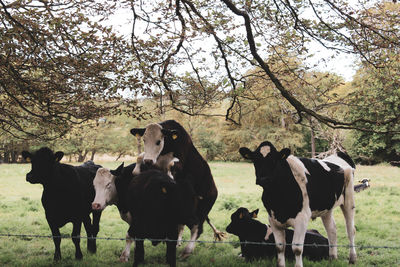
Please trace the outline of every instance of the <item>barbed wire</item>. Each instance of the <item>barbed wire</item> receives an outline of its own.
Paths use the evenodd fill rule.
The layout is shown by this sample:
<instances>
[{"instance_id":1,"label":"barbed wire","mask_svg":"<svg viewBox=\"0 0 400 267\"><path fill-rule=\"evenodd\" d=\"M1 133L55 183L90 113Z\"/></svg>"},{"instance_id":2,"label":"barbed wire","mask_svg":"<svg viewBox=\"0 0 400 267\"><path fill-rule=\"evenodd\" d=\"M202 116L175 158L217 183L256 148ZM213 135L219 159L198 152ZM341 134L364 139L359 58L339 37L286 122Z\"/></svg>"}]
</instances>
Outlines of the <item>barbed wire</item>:
<instances>
[{"instance_id":1,"label":"barbed wire","mask_svg":"<svg viewBox=\"0 0 400 267\"><path fill-rule=\"evenodd\" d=\"M187 243L220 244L234 244L239 245L243 244L248 245L260 245L271 246L282 245L282 243L262 242L242 241L220 241L212 240L214 241L200 240L183 240L163 239L146 238L144 239L138 238L134 238L106 237L96 237L78 236L62 235L58 236L46 235L20 234L1 234L0 232L0 237L7 237L32 238L59 238L63 239L78 238L85 239L108 240L118 240L123 241L129 239L133 241L143 241L148 240L152 242L178 242ZM297 245L298 246L302 245L312 247L341 247L348 248L352 247L360 249L389 249L400 250L400 246L392 246L384 245L380 246L376 245L344 245L338 244L334 245L326 244L318 244L314 243L310 244L292 243L286 243L287 246Z\"/></svg>"}]
</instances>

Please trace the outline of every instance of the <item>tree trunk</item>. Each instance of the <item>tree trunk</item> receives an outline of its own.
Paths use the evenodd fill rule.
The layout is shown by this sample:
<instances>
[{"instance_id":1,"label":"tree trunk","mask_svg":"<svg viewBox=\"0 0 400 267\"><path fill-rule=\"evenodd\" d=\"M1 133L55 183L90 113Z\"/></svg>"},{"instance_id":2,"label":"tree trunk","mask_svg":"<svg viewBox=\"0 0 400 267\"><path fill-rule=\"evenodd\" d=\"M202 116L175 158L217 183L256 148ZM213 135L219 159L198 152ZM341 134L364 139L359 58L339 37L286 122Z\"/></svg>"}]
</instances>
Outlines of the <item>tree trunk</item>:
<instances>
[{"instance_id":1,"label":"tree trunk","mask_svg":"<svg viewBox=\"0 0 400 267\"><path fill-rule=\"evenodd\" d=\"M9 163L9 150L8 152L7 147L5 152L4 150L4 156L3 157L4 159L4 163Z\"/></svg>"},{"instance_id":2,"label":"tree trunk","mask_svg":"<svg viewBox=\"0 0 400 267\"><path fill-rule=\"evenodd\" d=\"M92 149L91 156L90 160L93 161L94 161L94 157L96 152L95 148L93 151Z\"/></svg>"},{"instance_id":3,"label":"tree trunk","mask_svg":"<svg viewBox=\"0 0 400 267\"><path fill-rule=\"evenodd\" d=\"M11 163L17 163L18 156L18 152L16 151L11 151Z\"/></svg>"},{"instance_id":4,"label":"tree trunk","mask_svg":"<svg viewBox=\"0 0 400 267\"><path fill-rule=\"evenodd\" d=\"M139 136L137 136L137 143L138 155L142 153L141 141L141 137Z\"/></svg>"},{"instance_id":5,"label":"tree trunk","mask_svg":"<svg viewBox=\"0 0 400 267\"><path fill-rule=\"evenodd\" d=\"M311 157L314 158L315 158L316 154L315 147L315 135L314 128L312 123L312 119L310 119L310 123L311 137Z\"/></svg>"}]
</instances>

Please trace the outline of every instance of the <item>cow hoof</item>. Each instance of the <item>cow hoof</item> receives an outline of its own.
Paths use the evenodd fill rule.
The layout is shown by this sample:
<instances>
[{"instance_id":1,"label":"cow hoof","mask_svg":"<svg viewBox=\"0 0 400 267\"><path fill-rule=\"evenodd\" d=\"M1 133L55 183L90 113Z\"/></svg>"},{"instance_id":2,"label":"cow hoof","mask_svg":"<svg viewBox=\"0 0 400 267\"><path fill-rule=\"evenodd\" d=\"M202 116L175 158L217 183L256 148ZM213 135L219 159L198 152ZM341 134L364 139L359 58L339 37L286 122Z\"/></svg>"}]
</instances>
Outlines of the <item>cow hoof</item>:
<instances>
[{"instance_id":1,"label":"cow hoof","mask_svg":"<svg viewBox=\"0 0 400 267\"><path fill-rule=\"evenodd\" d=\"M184 251L181 255L181 258L184 259L188 258L191 254L192 253L185 253Z\"/></svg>"},{"instance_id":2,"label":"cow hoof","mask_svg":"<svg viewBox=\"0 0 400 267\"><path fill-rule=\"evenodd\" d=\"M356 255L351 255L349 259L349 264L355 264L356 263L356 259L357 259Z\"/></svg>"},{"instance_id":3,"label":"cow hoof","mask_svg":"<svg viewBox=\"0 0 400 267\"><path fill-rule=\"evenodd\" d=\"M216 231L214 234L214 239L217 241L221 241L226 238L227 234L223 232L219 231Z\"/></svg>"},{"instance_id":4,"label":"cow hoof","mask_svg":"<svg viewBox=\"0 0 400 267\"><path fill-rule=\"evenodd\" d=\"M54 259L52 259L56 262L60 261L61 259L61 255L54 255Z\"/></svg>"},{"instance_id":5,"label":"cow hoof","mask_svg":"<svg viewBox=\"0 0 400 267\"><path fill-rule=\"evenodd\" d=\"M329 259L330 261L335 260L337 260L337 255L329 255Z\"/></svg>"},{"instance_id":6,"label":"cow hoof","mask_svg":"<svg viewBox=\"0 0 400 267\"><path fill-rule=\"evenodd\" d=\"M128 262L129 260L129 256L124 254L125 253L121 254L120 259L119 257L120 262Z\"/></svg>"},{"instance_id":7,"label":"cow hoof","mask_svg":"<svg viewBox=\"0 0 400 267\"><path fill-rule=\"evenodd\" d=\"M88 242L87 248L89 252L95 254L97 250L96 243L90 242L90 243Z\"/></svg>"},{"instance_id":8,"label":"cow hoof","mask_svg":"<svg viewBox=\"0 0 400 267\"><path fill-rule=\"evenodd\" d=\"M81 251L79 250L80 251L76 251L75 254L75 259L78 260L82 260L83 259L83 255Z\"/></svg>"}]
</instances>

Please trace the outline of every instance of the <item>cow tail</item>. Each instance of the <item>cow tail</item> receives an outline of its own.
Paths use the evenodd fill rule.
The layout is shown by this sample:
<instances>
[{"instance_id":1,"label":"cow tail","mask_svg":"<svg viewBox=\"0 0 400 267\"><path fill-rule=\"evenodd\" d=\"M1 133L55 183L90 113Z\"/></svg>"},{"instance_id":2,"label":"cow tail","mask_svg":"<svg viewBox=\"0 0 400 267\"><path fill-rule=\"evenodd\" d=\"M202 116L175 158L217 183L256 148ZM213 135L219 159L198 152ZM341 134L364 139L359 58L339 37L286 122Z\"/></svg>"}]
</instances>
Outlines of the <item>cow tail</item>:
<instances>
[{"instance_id":1,"label":"cow tail","mask_svg":"<svg viewBox=\"0 0 400 267\"><path fill-rule=\"evenodd\" d=\"M354 209L355 207L354 192L354 169L349 167L344 169L344 175L345 187L344 192L345 190L344 198L345 206L350 206Z\"/></svg>"}]
</instances>

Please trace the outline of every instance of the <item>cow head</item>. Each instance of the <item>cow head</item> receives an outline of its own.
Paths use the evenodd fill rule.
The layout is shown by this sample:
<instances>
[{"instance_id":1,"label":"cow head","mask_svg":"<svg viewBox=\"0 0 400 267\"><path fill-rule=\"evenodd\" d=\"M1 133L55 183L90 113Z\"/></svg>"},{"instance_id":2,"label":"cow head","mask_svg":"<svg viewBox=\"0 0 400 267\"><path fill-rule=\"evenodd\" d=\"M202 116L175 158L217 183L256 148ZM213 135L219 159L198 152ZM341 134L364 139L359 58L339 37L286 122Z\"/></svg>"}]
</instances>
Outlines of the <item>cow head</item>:
<instances>
[{"instance_id":1,"label":"cow head","mask_svg":"<svg viewBox=\"0 0 400 267\"><path fill-rule=\"evenodd\" d=\"M270 142L266 141L260 144L256 150L252 151L246 147L239 148L239 151L243 158L247 159L252 161L254 165L256 174L256 184L263 186L268 182L272 180L274 176L275 170L278 164L287 159L291 152L290 149L286 148L282 149L279 153L276 149Z\"/></svg>"},{"instance_id":2,"label":"cow head","mask_svg":"<svg viewBox=\"0 0 400 267\"><path fill-rule=\"evenodd\" d=\"M117 204L118 196L116 188L115 181L116 177L120 175L123 169L124 163L123 163L115 170L111 170L104 168L99 168L96 173L93 183L95 191L95 197L92 203L92 209L100 211L104 210L108 205Z\"/></svg>"},{"instance_id":3,"label":"cow head","mask_svg":"<svg viewBox=\"0 0 400 267\"><path fill-rule=\"evenodd\" d=\"M137 136L142 136L144 144L144 155L143 160L144 164L149 164L153 165L157 163L157 159L159 156L173 151L174 145L179 137L179 131L172 129L164 129L161 125L156 123L153 123L146 126L146 128L134 128L130 130L131 134Z\"/></svg>"},{"instance_id":4,"label":"cow head","mask_svg":"<svg viewBox=\"0 0 400 267\"><path fill-rule=\"evenodd\" d=\"M23 157L26 161L31 162L31 171L26 174L26 180L33 184L42 183L40 184L45 184L53 175L54 166L59 163L59 162L65 154L63 152L59 151L55 153L50 149L46 147L44 147L33 153L27 151L23 151L22 154Z\"/></svg>"},{"instance_id":5,"label":"cow head","mask_svg":"<svg viewBox=\"0 0 400 267\"><path fill-rule=\"evenodd\" d=\"M255 217L256 219L259 211L259 209L257 209L251 212L246 208L240 207L242 208L237 209L231 216L231 222L226 228L227 232L238 236L242 236L245 232L253 230L248 228L252 226L251 220L252 221Z\"/></svg>"}]
</instances>

